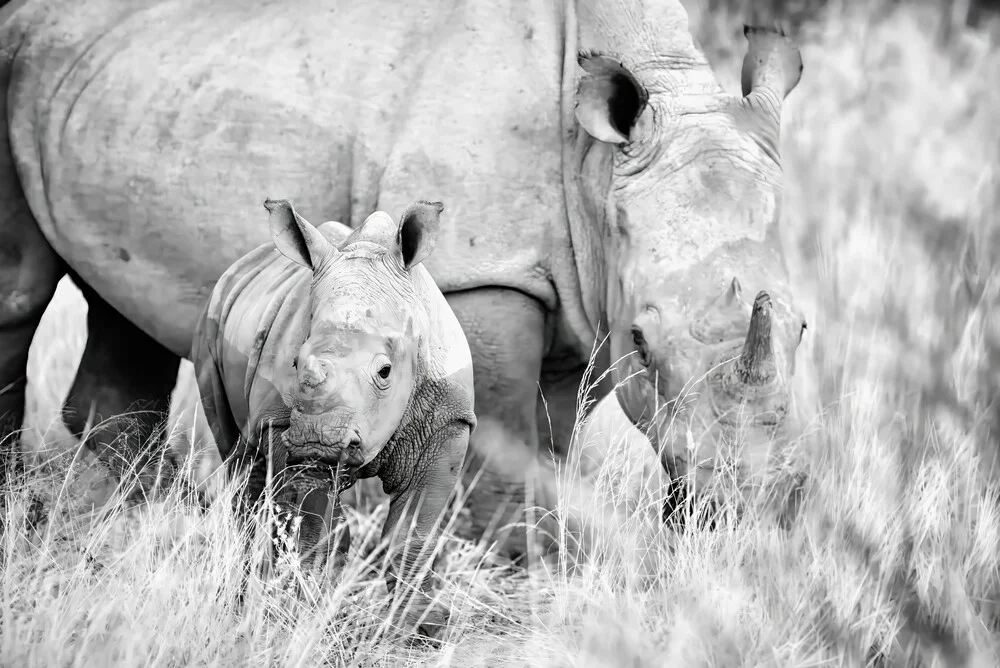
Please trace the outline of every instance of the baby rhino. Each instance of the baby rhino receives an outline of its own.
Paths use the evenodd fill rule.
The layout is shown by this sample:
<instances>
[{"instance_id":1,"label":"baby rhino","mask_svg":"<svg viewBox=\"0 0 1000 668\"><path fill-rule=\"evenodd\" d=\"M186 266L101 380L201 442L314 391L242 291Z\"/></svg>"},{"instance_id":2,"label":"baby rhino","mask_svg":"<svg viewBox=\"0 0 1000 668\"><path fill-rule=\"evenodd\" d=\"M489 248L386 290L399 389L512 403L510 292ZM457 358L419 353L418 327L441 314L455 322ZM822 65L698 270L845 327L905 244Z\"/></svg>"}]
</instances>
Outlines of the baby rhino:
<instances>
[{"instance_id":1,"label":"baby rhino","mask_svg":"<svg viewBox=\"0 0 1000 668\"><path fill-rule=\"evenodd\" d=\"M339 560L344 558L350 543L338 495L361 478L378 476L391 500L382 535L391 545L387 584L392 593L397 580L414 596L402 606L404 627L434 636L443 628L449 612L442 606L430 606L431 580L425 564L435 544L438 520L453 490L475 425L471 353L462 328L427 270L421 264L435 247L443 204L421 200L408 206L397 224L385 212L374 212L355 230L334 221L315 227L298 215L288 200L265 200L273 242L253 250L234 263L218 281L198 321L192 351L202 403L222 457L233 473L250 470L244 513L261 497L270 459L279 499L293 502L302 514L298 547L304 562L318 568L327 562L335 541Z\"/></svg>"}]
</instances>

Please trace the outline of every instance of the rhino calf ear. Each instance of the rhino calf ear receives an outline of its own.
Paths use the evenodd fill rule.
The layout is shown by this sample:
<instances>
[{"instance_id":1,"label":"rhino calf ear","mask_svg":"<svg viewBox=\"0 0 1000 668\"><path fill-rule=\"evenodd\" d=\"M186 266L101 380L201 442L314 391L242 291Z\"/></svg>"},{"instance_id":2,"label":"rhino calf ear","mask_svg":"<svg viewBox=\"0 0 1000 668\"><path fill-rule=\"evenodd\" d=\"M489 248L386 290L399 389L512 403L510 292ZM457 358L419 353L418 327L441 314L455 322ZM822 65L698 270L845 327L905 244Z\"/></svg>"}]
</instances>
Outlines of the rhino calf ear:
<instances>
[{"instance_id":1,"label":"rhino calf ear","mask_svg":"<svg viewBox=\"0 0 1000 668\"><path fill-rule=\"evenodd\" d=\"M269 225L273 242L276 247L286 258L314 270L325 256L330 253L332 246L318 230L296 212L289 201L268 199L263 203L269 214Z\"/></svg>"},{"instance_id":2,"label":"rhino calf ear","mask_svg":"<svg viewBox=\"0 0 1000 668\"><path fill-rule=\"evenodd\" d=\"M628 69L617 60L608 56L582 53L578 57L578 62L585 71L577 87L575 113L577 120L586 132L599 141L618 145L628 143L630 133L647 103L648 93Z\"/></svg>"},{"instance_id":3,"label":"rhino calf ear","mask_svg":"<svg viewBox=\"0 0 1000 668\"><path fill-rule=\"evenodd\" d=\"M443 211L444 207L443 203L420 200L409 205L401 216L396 238L396 243L403 265L408 269L425 260L433 250L436 245L440 226L440 215Z\"/></svg>"}]
</instances>

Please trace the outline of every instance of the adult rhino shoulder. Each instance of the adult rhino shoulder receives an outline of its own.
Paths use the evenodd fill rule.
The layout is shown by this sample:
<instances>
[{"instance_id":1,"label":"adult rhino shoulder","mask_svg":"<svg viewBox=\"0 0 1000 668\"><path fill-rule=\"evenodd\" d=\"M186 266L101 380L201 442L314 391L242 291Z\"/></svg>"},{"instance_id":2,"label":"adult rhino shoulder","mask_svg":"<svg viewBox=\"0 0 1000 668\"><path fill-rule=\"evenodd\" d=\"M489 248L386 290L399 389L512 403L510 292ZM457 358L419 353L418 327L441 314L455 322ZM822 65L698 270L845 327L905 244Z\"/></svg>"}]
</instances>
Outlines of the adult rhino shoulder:
<instances>
[{"instance_id":1,"label":"adult rhino shoulder","mask_svg":"<svg viewBox=\"0 0 1000 668\"><path fill-rule=\"evenodd\" d=\"M735 403L677 401L687 391L703 392L708 368L744 344L751 321L750 295L767 292L769 329L780 399L802 329L777 238L782 183L778 141L782 101L800 79L801 59L791 40L773 31L749 30L743 95L727 95L691 38L684 9L676 0L572 0L565 2L373 2L350 5L334 0L205 4L189 0L88 1L28 0L0 29L0 42L17 44L2 67L10 145L0 149L0 200L8 204L2 235L20 234L19 249L41 262L8 261L3 271L32 287L30 309L43 308L65 261L86 291L91 312L88 347L67 405L86 415L93 399L104 417L136 400L164 398L209 289L233 260L267 240L263 230L246 224L258 192L287 192L307 216L326 215L356 226L373 209L399 214L416 191L447 202L452 215L427 266L470 340L480 421L492 421L508 435L498 449L473 434L466 480L485 470L470 497L475 532L484 533L508 495L523 501L523 465L545 442L561 455L571 441L579 384L593 350L598 373L625 355L617 380L641 371L617 390L626 413L643 428L655 425L646 411L664 406L714 451L727 434L706 427ZM2 383L18 377L35 321L22 315L5 332ZM524 553L524 533L499 543L509 553ZM153 379L130 370L137 359L162 371ZM657 445L675 453L676 433L654 434ZM763 389L730 384L727 390L760 395ZM736 277L743 290L718 302ZM675 458L668 463L678 474L692 464ZM769 425L760 425L758 446L770 439ZM610 381L593 390L596 399L610 390Z\"/></svg>"},{"instance_id":2,"label":"adult rhino shoulder","mask_svg":"<svg viewBox=\"0 0 1000 668\"><path fill-rule=\"evenodd\" d=\"M266 200L273 243L257 248L236 261L217 282L197 324L191 352L204 409L221 455L234 473L248 472L247 501L258 502L270 467L275 477L275 497L304 513L299 545L307 564L322 567L334 546L344 558L350 542L338 495L361 478L378 476L392 501L382 535L397 545L386 580L391 592L398 578L415 579L423 551L433 551L439 516L453 491L475 423L471 357L465 334L422 263L434 249L443 204L420 201L407 208L397 224L383 212L372 213L354 232L340 223L328 222L317 229L295 212L288 201ZM430 576L406 584L419 592L403 618L412 626L429 607ZM436 634L448 614L436 608L420 628ZM415 521L413 536L397 535L412 517ZM331 538L338 529L342 533L335 547ZM400 552L406 542L415 555Z\"/></svg>"}]
</instances>

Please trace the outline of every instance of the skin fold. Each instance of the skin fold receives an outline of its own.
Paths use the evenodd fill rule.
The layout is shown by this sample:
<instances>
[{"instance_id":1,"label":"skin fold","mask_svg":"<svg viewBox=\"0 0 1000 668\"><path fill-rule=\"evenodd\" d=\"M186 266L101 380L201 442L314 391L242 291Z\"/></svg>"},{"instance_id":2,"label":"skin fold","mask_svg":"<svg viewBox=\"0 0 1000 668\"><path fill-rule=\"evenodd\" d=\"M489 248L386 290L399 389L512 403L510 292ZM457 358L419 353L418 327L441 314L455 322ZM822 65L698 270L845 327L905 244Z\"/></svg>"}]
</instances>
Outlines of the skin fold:
<instances>
[{"instance_id":1,"label":"skin fold","mask_svg":"<svg viewBox=\"0 0 1000 668\"><path fill-rule=\"evenodd\" d=\"M198 321L191 352L205 413L221 456L233 473L250 475L241 514L247 518L263 493L269 462L275 474L276 500L285 516L302 514L298 547L306 567L323 568L333 552L341 565L351 542L338 495L361 478L379 477L391 501L382 536L391 544L387 585L392 593L401 578L415 594L405 596L401 623L426 635L437 635L448 619L447 609L431 606L432 576L420 570L434 550L439 520L459 478L471 433L475 430L472 359L465 336L447 302L422 264L436 244L443 204L420 201L407 207L397 224L385 212L374 212L354 231L335 221L316 227L297 214L288 200L266 200L273 243L262 245L234 263L220 279Z\"/></svg>"},{"instance_id":2,"label":"skin fold","mask_svg":"<svg viewBox=\"0 0 1000 668\"><path fill-rule=\"evenodd\" d=\"M67 401L66 422L81 435L87 415L105 419L140 400L153 408L138 422L150 431L215 281L242 255L267 241L267 231L252 223L261 192L284 192L307 217L335 218L354 228L376 209L398 216L418 192L449 204L428 268L470 341L480 428L472 435L462 477L470 485L471 538L484 540L512 559L527 555L525 532L498 528L520 519L527 494L545 510L555 507L553 490L530 483L543 451L562 458L571 446L580 383L594 354L593 379L613 370L587 397L597 400L613 390L629 418L647 432L670 472L760 471L784 438L785 424L755 424L755 411L774 412L760 385L725 381L710 370L734 363L748 336L753 300L766 291L774 377L767 391L783 397L802 330L779 240L782 174L779 145L782 104L801 76L802 60L792 40L772 29L749 27L742 92L725 92L690 34L686 13L678 0L389 1L155 0L16 0L0 30L5 145L0 145L0 239L10 240L0 268L0 388L23 377L27 344L58 279L69 269L96 316L88 328L88 347ZM117 459L106 445L122 441L110 426L86 441L109 461L135 461L139 444L129 445ZM2 397L10 425L20 424L23 386ZM752 429L719 418L742 405ZM717 302L737 279L740 299Z\"/></svg>"}]
</instances>

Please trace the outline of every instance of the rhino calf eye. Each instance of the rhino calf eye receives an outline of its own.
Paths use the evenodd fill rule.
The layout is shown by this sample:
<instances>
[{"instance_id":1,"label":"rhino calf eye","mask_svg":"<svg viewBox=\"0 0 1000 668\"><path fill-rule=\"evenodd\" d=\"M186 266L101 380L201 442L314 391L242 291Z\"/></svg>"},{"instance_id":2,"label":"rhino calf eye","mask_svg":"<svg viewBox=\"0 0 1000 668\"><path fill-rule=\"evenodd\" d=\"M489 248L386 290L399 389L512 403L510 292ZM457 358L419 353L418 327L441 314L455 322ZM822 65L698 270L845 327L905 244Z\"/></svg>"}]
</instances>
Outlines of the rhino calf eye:
<instances>
[{"instance_id":1,"label":"rhino calf eye","mask_svg":"<svg viewBox=\"0 0 1000 668\"><path fill-rule=\"evenodd\" d=\"M370 373L372 373L371 377L375 385L383 391L388 389L390 383L389 379L392 368L388 356L379 353L373 361Z\"/></svg>"},{"instance_id":2,"label":"rhino calf eye","mask_svg":"<svg viewBox=\"0 0 1000 668\"><path fill-rule=\"evenodd\" d=\"M293 369L297 369L297 357L294 357L292 361L292 365Z\"/></svg>"}]
</instances>

